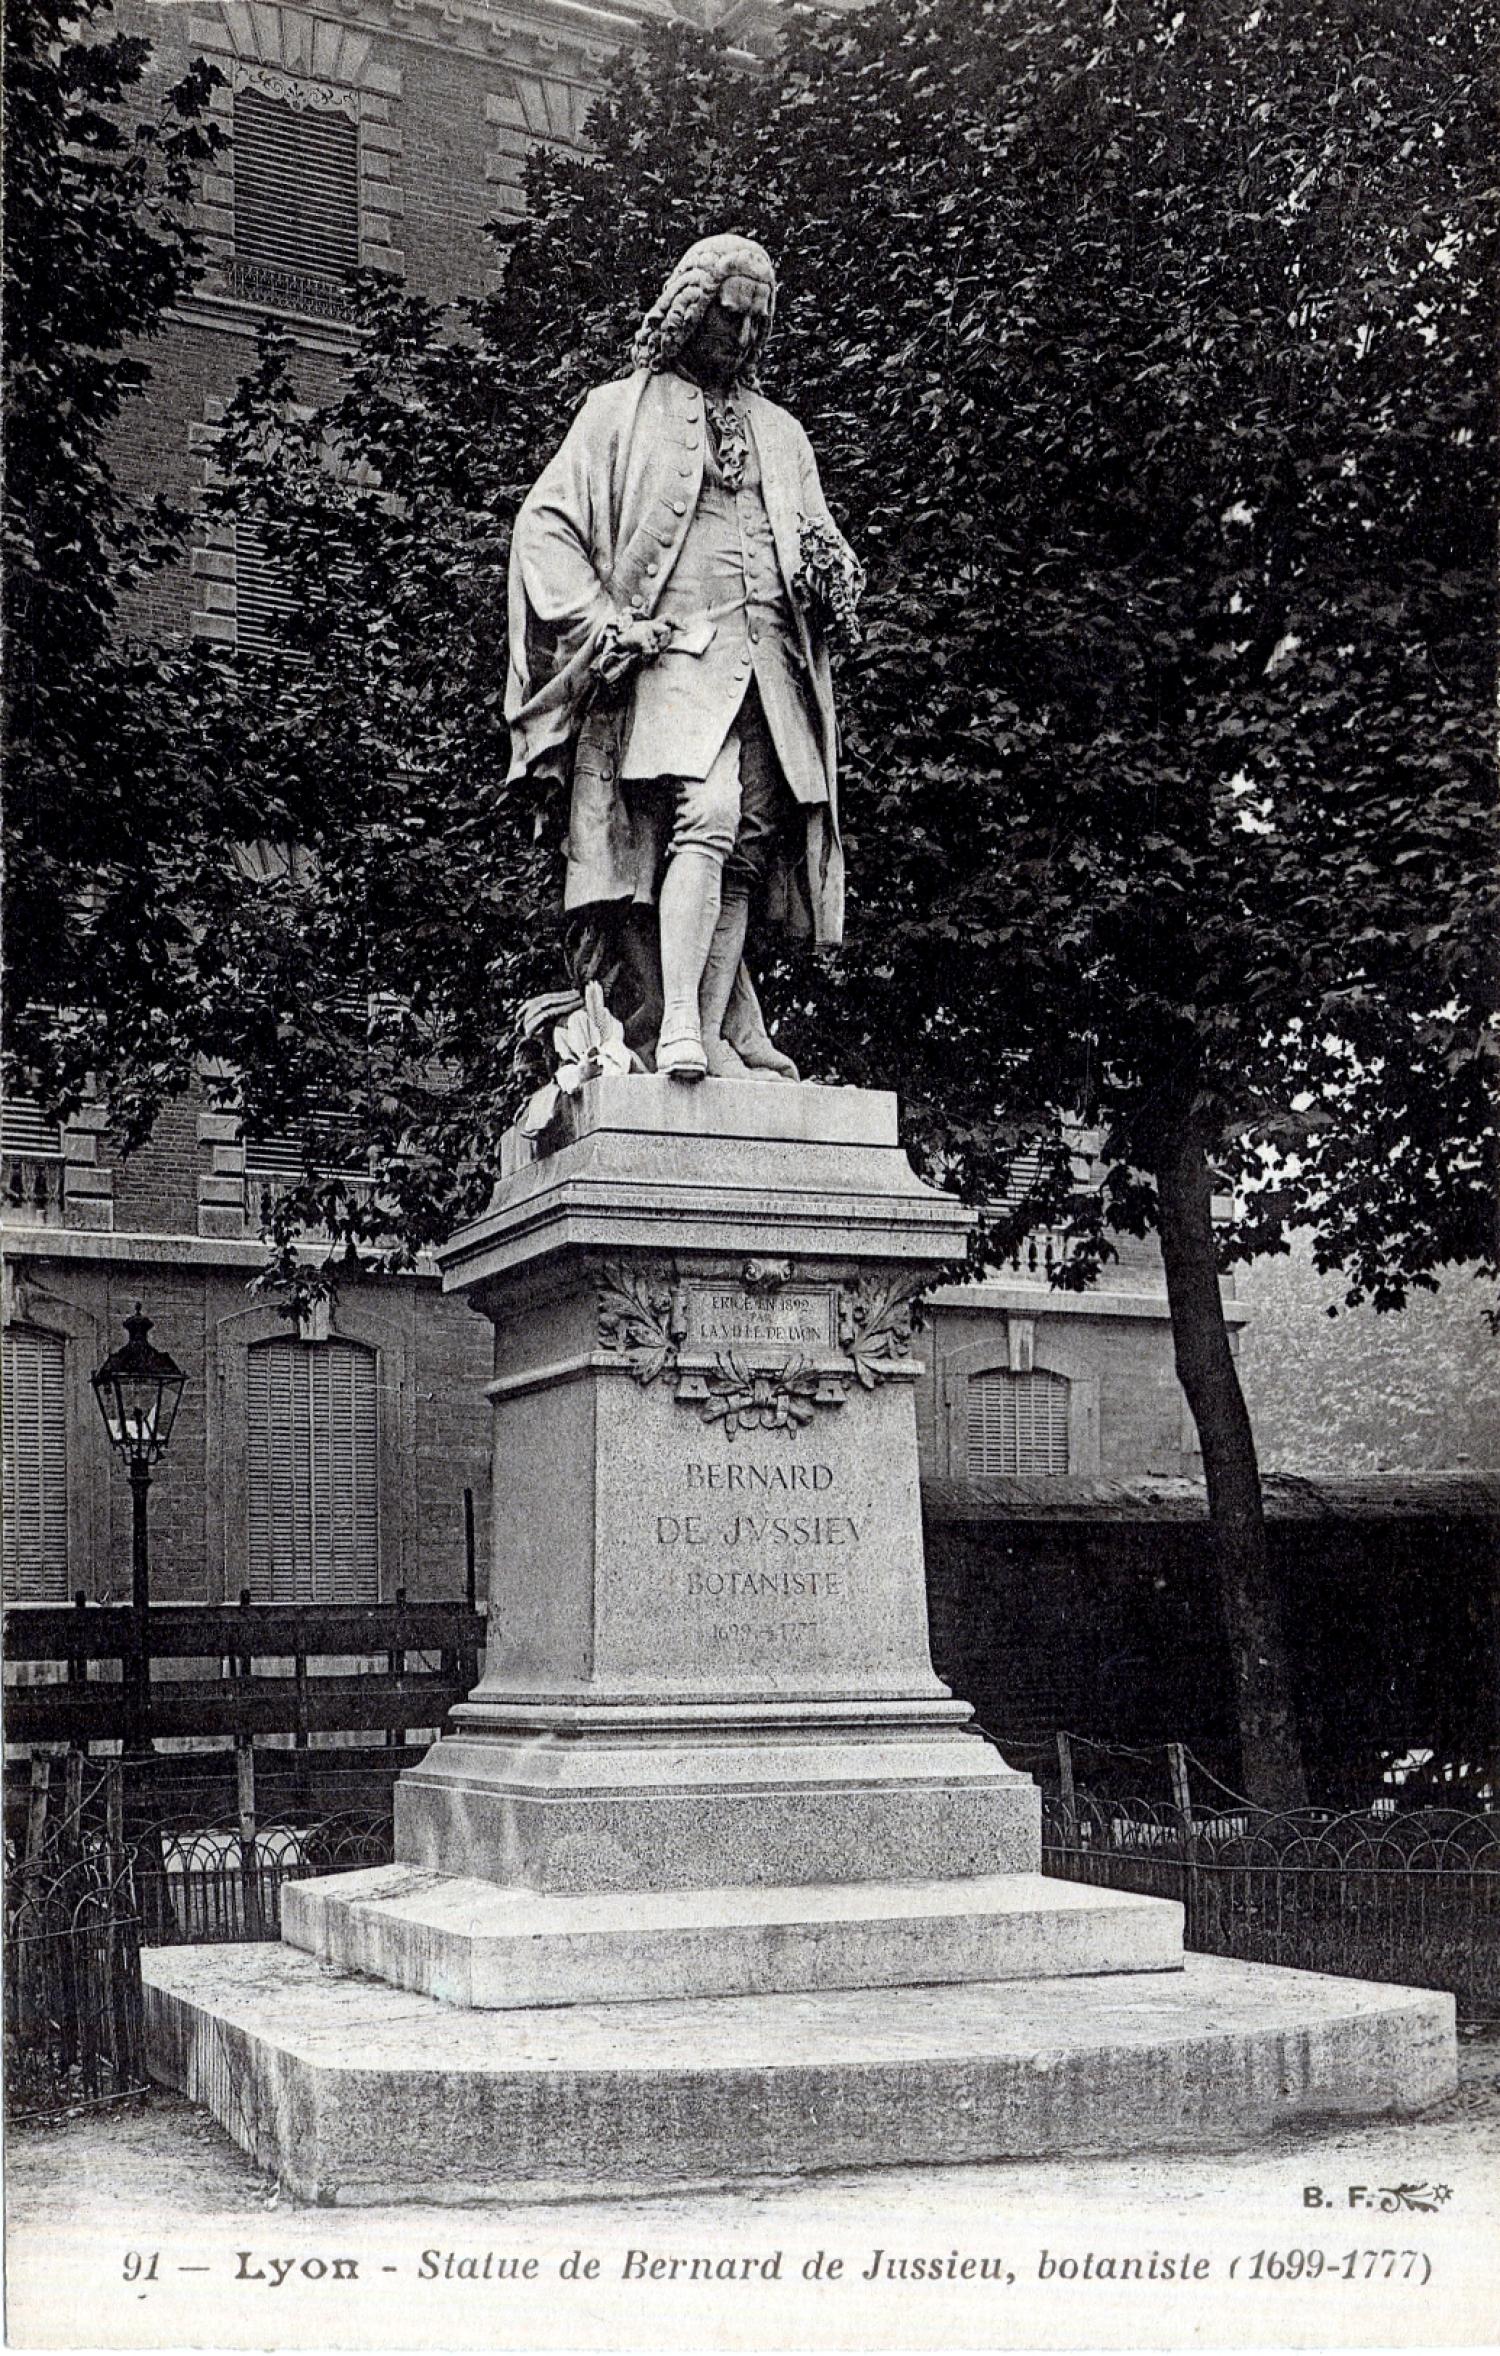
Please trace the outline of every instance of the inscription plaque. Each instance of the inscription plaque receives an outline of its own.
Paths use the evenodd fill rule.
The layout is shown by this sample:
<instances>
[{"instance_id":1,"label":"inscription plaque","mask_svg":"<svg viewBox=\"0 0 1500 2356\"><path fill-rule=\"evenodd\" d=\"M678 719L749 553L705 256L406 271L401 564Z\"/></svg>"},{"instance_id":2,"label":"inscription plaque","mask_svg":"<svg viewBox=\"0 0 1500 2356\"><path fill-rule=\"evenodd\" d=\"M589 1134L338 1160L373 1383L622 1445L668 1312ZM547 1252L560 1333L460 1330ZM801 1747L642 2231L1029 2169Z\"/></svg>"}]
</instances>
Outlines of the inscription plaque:
<instances>
[{"instance_id":1,"label":"inscription plaque","mask_svg":"<svg viewBox=\"0 0 1500 2356\"><path fill-rule=\"evenodd\" d=\"M718 1351L801 1350L833 1347L836 1340L835 1294L832 1286L758 1293L733 1285L691 1283L686 1290L686 1333L683 1347Z\"/></svg>"}]
</instances>

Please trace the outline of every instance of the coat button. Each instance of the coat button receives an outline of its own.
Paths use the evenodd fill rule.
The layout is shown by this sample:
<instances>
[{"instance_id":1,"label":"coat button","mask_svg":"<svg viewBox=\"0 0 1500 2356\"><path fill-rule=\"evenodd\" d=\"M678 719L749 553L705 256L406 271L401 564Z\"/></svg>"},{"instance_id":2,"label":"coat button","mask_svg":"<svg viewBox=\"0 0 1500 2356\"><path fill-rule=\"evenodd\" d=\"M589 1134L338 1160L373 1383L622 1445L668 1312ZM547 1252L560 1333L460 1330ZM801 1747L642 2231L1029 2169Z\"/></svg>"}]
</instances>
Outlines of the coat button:
<instances>
[{"instance_id":1,"label":"coat button","mask_svg":"<svg viewBox=\"0 0 1500 2356\"><path fill-rule=\"evenodd\" d=\"M680 517L686 513L686 501L679 498L672 502L673 512Z\"/></svg>"},{"instance_id":2,"label":"coat button","mask_svg":"<svg viewBox=\"0 0 1500 2356\"><path fill-rule=\"evenodd\" d=\"M684 438L684 446L691 451L699 446L700 435L695 431L689 431Z\"/></svg>"}]
</instances>

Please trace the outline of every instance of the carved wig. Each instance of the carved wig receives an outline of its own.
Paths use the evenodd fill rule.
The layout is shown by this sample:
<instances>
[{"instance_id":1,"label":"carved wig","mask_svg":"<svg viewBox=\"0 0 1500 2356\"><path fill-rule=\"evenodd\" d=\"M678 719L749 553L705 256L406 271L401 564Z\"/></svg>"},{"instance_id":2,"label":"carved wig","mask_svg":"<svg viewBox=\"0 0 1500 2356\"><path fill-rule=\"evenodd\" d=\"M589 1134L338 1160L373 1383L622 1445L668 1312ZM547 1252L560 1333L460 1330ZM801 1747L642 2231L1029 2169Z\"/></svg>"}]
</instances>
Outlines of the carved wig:
<instances>
[{"instance_id":1,"label":"carved wig","mask_svg":"<svg viewBox=\"0 0 1500 2356\"><path fill-rule=\"evenodd\" d=\"M774 317L776 281L772 260L761 246L737 234L725 233L698 241L682 255L657 300L644 319L632 346L632 366L655 373L670 369L704 317L731 280L746 280L754 298L749 306L765 317L764 339L769 335ZM753 370L744 381L754 384Z\"/></svg>"}]
</instances>

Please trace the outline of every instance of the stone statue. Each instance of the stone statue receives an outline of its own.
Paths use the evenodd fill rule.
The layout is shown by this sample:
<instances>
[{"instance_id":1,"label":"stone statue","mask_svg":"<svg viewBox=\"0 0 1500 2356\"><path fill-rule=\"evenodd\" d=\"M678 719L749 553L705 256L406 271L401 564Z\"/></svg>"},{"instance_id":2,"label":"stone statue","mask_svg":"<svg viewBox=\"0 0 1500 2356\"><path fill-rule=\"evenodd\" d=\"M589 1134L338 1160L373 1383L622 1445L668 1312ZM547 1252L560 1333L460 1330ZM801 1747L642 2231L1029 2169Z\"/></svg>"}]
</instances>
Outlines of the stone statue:
<instances>
[{"instance_id":1,"label":"stone statue","mask_svg":"<svg viewBox=\"0 0 1500 2356\"><path fill-rule=\"evenodd\" d=\"M594 390L522 507L514 534L509 585L511 774L570 788L565 894L580 975L598 979L605 964L636 1002L624 1014L628 1043L672 1078L796 1079L796 1069L769 1039L743 957L752 896L790 935L836 945L844 917L829 636L849 629L863 574L827 510L808 437L793 417L756 391L755 367L775 314L775 273L765 250L740 236L703 239L684 254L634 339L632 374Z\"/></svg>"}]
</instances>

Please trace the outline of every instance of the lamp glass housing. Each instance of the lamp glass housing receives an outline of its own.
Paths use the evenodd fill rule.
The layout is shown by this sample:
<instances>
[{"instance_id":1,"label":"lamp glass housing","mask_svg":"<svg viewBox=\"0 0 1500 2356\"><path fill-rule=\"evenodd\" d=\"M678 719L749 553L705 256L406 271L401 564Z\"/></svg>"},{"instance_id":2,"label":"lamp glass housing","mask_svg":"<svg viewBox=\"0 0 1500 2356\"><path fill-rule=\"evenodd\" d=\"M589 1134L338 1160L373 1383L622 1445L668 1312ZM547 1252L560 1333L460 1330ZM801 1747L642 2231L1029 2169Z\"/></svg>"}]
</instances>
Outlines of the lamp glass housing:
<instances>
[{"instance_id":1,"label":"lamp glass housing","mask_svg":"<svg viewBox=\"0 0 1500 2356\"><path fill-rule=\"evenodd\" d=\"M168 1445L186 1378L184 1371L165 1353L154 1348L147 1339L152 1323L138 1303L133 1314L124 1321L129 1340L94 1373L92 1384L111 1444L131 1465L147 1465L159 1459Z\"/></svg>"}]
</instances>

